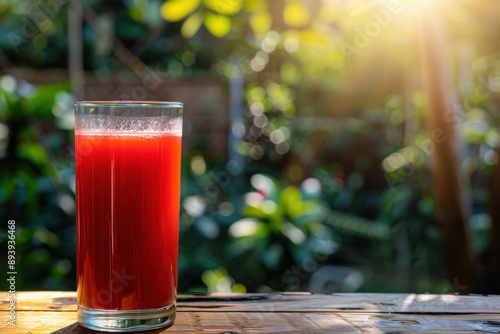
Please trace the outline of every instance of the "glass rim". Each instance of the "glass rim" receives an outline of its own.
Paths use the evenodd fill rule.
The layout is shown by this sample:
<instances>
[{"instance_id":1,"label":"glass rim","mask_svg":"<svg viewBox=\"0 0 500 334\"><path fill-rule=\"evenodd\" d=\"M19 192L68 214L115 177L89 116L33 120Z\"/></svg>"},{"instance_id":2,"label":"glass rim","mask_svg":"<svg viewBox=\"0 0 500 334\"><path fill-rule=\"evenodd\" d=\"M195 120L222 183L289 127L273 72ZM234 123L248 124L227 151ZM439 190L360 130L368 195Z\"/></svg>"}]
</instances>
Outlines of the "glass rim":
<instances>
[{"instance_id":1,"label":"glass rim","mask_svg":"<svg viewBox=\"0 0 500 334\"><path fill-rule=\"evenodd\" d=\"M95 101L79 101L75 102L75 107L142 107L165 108L183 108L183 102L165 101L135 101L113 100L97 100Z\"/></svg>"}]
</instances>

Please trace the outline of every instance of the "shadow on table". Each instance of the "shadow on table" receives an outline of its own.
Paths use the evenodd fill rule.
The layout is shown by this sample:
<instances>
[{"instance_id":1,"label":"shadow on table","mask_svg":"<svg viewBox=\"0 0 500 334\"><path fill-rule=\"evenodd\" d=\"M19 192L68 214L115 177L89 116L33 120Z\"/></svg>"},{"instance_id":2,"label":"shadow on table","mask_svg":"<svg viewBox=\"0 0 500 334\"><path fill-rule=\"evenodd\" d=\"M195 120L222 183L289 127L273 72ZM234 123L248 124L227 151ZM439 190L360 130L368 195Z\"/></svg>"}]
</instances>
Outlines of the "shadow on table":
<instances>
[{"instance_id":1,"label":"shadow on table","mask_svg":"<svg viewBox=\"0 0 500 334\"><path fill-rule=\"evenodd\" d=\"M75 322L75 323L60 329L56 331L52 332L52 334L82 334L105 333L109 334L109 332L96 331L88 329L79 325L79 323ZM157 334L161 333L166 330L168 330L169 327L161 329L147 331L148 334Z\"/></svg>"},{"instance_id":2,"label":"shadow on table","mask_svg":"<svg viewBox=\"0 0 500 334\"><path fill-rule=\"evenodd\" d=\"M76 298L77 297L56 297L51 299L50 307L53 309L65 309L73 307L75 307L77 303Z\"/></svg>"}]
</instances>

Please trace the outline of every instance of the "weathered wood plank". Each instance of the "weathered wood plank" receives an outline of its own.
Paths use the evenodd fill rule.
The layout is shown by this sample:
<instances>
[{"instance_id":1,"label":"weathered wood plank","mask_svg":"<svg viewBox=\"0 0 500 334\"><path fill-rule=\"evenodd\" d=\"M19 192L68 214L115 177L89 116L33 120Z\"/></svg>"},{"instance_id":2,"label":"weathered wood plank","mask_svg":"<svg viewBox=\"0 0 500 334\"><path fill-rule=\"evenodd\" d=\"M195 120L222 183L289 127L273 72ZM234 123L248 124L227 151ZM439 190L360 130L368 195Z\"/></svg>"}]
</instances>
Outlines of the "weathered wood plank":
<instances>
[{"instance_id":1,"label":"weathered wood plank","mask_svg":"<svg viewBox=\"0 0 500 334\"><path fill-rule=\"evenodd\" d=\"M233 295L181 296L178 301L179 308L185 311L195 311L204 308L214 312L241 311L248 312L252 311L289 312L319 312L340 311L363 312L400 313L421 313L425 314L432 313L444 314L449 313L485 313L500 314L500 296L449 295L419 294L341 294L321 295L276 293L278 294L259 294Z\"/></svg>"},{"instance_id":2,"label":"weathered wood plank","mask_svg":"<svg viewBox=\"0 0 500 334\"><path fill-rule=\"evenodd\" d=\"M6 312L0 312L0 333L17 334L47 334L59 330L77 322L77 316L76 311L70 312L56 312L58 311L51 312L29 311L18 311L16 314L16 319L15 326L9 325Z\"/></svg>"},{"instance_id":3,"label":"weathered wood plank","mask_svg":"<svg viewBox=\"0 0 500 334\"><path fill-rule=\"evenodd\" d=\"M226 313L218 312L178 312L175 324L169 328L162 331L157 331L153 333L172 332L195 333L205 332L212 333L234 332L245 333L268 333L302 331L313 333L327 333L334 329L339 332L352 333L361 332L347 321L332 313L313 314L309 313L252 313L230 312ZM0 333L21 334L27 333L38 334L55 333L59 334L74 333L87 333L91 332L77 325L76 312L56 312L23 311L18 313L15 327L7 324L5 313L0 314Z\"/></svg>"},{"instance_id":4,"label":"weathered wood plank","mask_svg":"<svg viewBox=\"0 0 500 334\"><path fill-rule=\"evenodd\" d=\"M320 312L316 313L274 312L251 313L235 312L178 312L175 324L169 328L151 332L158 333L180 332L185 333L198 333L202 332L215 333L231 332L236 333L288 333L292 332L313 333L361 333L365 332L376 333L407 332L432 333L456 333L477 332L500 333L500 322L496 316L482 314L460 315L423 315L360 313L346 312ZM19 334L39 334L54 333L58 334L81 333L94 333L78 325L76 321L76 312L60 312L20 311L18 315L15 327L8 325L6 319L5 312L0 313L0 333Z\"/></svg>"},{"instance_id":5,"label":"weathered wood plank","mask_svg":"<svg viewBox=\"0 0 500 334\"><path fill-rule=\"evenodd\" d=\"M178 307L179 311L234 312L328 312L337 311L394 313L451 314L485 313L500 314L500 296L454 295L412 294L342 294L320 295L305 293L278 293L274 294L219 294L197 295L180 295L178 299ZM76 292L48 292L21 292L17 294L17 310L43 311L76 311ZM0 311L5 310L8 305L7 293L3 292L0 295Z\"/></svg>"},{"instance_id":6,"label":"weathered wood plank","mask_svg":"<svg viewBox=\"0 0 500 334\"><path fill-rule=\"evenodd\" d=\"M433 315L421 314L385 314L363 313L341 313L339 316L350 323L362 332L401 333L399 332L438 333L480 332L491 333L500 333L500 320L498 316L489 314L473 314L467 315L459 314Z\"/></svg>"},{"instance_id":7,"label":"weathered wood plank","mask_svg":"<svg viewBox=\"0 0 500 334\"><path fill-rule=\"evenodd\" d=\"M76 298L76 292L46 291L34 291L32 292L20 292L16 293L16 310L42 311L77 311ZM9 304L8 293L4 292L0 292L0 312L5 311Z\"/></svg>"},{"instance_id":8,"label":"weathered wood plank","mask_svg":"<svg viewBox=\"0 0 500 334\"><path fill-rule=\"evenodd\" d=\"M408 294L350 294L318 295L295 293L280 293L276 294L229 294L183 295L179 296L177 321L173 326L165 330L154 331L151 333L164 333L171 332L194 333L204 332L213 333L286 333L290 332L325 333L339 332L352 333L370 332L375 333L406 332L439 333L481 332L500 333L500 298L496 296L420 295ZM0 333L16 334L21 333L41 334L50 333L92 333L77 324L76 303L76 292L22 292L17 294L16 327L8 324L8 297L6 293L0 293Z\"/></svg>"}]
</instances>

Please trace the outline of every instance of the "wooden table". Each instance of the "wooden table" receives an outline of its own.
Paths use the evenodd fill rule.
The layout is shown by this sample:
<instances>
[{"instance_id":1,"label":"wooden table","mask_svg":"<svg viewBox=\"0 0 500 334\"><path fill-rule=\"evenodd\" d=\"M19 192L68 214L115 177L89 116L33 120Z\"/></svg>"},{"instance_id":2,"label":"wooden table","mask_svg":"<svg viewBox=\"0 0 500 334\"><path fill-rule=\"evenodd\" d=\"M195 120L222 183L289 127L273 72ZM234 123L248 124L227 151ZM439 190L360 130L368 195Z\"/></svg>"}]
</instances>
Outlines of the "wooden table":
<instances>
[{"instance_id":1,"label":"wooden table","mask_svg":"<svg viewBox=\"0 0 500 334\"><path fill-rule=\"evenodd\" d=\"M174 325L166 329L147 332L156 333L182 332L187 333L288 333L292 332L311 333L361 333L365 332L382 333L418 332L423 333L450 333L465 332L500 333L500 296L412 294L342 294L320 295L305 293L279 293L275 294L231 294L179 295L177 319ZM4 292L0 293L0 333L12 334L23 333L95 333L78 325L76 321L76 292L52 292L21 292L17 294L16 327L8 324L8 295Z\"/></svg>"}]
</instances>

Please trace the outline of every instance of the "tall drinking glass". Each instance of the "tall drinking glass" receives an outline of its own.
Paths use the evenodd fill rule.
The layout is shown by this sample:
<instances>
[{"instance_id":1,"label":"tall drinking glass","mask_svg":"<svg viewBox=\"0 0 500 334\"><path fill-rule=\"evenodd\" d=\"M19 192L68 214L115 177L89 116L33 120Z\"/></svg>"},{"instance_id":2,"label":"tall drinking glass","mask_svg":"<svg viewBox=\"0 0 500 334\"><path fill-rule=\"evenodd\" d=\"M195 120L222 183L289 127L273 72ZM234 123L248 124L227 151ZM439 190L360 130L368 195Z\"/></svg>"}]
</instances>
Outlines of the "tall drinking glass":
<instances>
[{"instance_id":1,"label":"tall drinking glass","mask_svg":"<svg viewBox=\"0 0 500 334\"><path fill-rule=\"evenodd\" d=\"M175 102L135 102L97 101L93 102L76 102L75 107L75 147L77 222L77 288L78 320L82 326L95 330L118 332L146 330L164 327L172 324L175 318L177 281L182 117L183 104Z\"/></svg>"}]
</instances>

